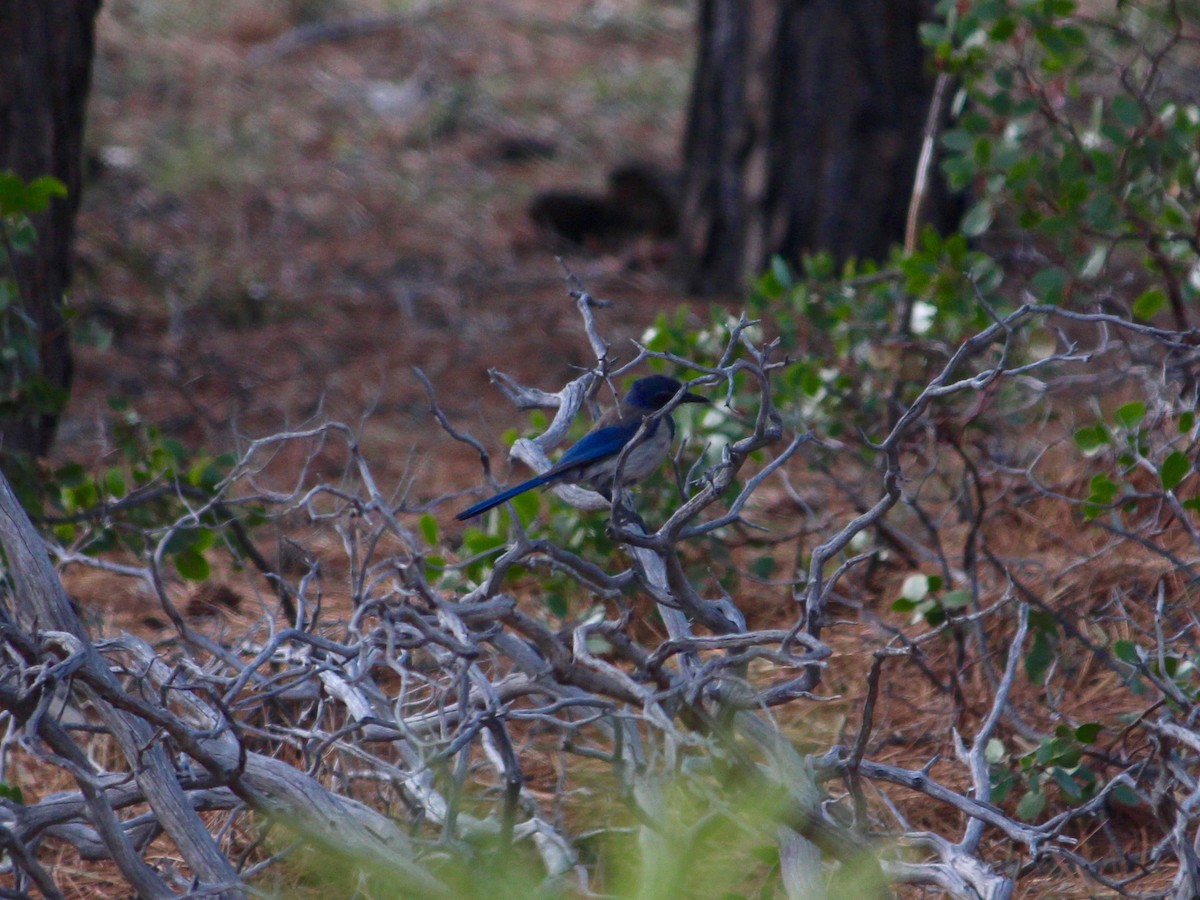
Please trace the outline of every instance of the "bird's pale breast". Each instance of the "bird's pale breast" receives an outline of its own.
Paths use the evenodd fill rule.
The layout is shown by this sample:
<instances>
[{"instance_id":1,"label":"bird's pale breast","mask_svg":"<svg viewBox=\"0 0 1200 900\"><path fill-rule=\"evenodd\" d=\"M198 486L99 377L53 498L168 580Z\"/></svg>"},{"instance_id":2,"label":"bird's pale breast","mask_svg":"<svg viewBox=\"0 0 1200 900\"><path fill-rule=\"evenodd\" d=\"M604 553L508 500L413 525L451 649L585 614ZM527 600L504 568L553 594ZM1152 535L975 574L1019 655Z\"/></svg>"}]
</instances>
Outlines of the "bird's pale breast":
<instances>
[{"instance_id":1,"label":"bird's pale breast","mask_svg":"<svg viewBox=\"0 0 1200 900\"><path fill-rule=\"evenodd\" d=\"M652 425L651 431L628 454L621 472L623 486L645 479L659 468L670 451L673 430L660 419ZM614 456L584 468L579 480L589 484L598 490L611 490L619 456Z\"/></svg>"}]
</instances>

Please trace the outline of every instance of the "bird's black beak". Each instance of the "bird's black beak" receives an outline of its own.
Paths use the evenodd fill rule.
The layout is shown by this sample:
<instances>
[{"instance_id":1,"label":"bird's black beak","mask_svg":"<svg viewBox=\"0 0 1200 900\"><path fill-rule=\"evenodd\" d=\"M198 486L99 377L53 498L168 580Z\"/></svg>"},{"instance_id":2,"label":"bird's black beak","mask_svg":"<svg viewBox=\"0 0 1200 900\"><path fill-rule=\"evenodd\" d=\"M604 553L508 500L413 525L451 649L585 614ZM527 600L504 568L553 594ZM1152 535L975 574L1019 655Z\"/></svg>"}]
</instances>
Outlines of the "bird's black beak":
<instances>
[{"instance_id":1,"label":"bird's black beak","mask_svg":"<svg viewBox=\"0 0 1200 900\"><path fill-rule=\"evenodd\" d=\"M709 399L696 393L685 392L679 402L682 403L695 403L706 404L710 403Z\"/></svg>"}]
</instances>

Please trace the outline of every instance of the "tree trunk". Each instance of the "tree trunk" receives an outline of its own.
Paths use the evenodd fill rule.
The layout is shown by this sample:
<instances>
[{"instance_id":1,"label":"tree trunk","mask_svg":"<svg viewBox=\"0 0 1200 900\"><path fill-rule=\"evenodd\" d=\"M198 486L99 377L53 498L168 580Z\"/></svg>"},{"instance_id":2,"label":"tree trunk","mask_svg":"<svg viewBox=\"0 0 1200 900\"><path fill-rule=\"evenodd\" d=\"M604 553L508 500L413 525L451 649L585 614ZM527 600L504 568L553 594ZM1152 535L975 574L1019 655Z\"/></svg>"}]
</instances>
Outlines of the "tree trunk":
<instances>
[{"instance_id":1,"label":"tree trunk","mask_svg":"<svg viewBox=\"0 0 1200 900\"><path fill-rule=\"evenodd\" d=\"M777 253L794 262L805 252L827 250L841 260L851 256L881 258L901 239L933 81L924 70L917 29L927 5L920 0L701 0L700 43L686 130L682 249L689 289L700 292L737 291Z\"/></svg>"},{"instance_id":2,"label":"tree trunk","mask_svg":"<svg viewBox=\"0 0 1200 900\"><path fill-rule=\"evenodd\" d=\"M39 377L64 398L71 379L70 347L63 315L63 297L70 278L74 221L80 197L84 119L94 45L94 24L101 0L3 0L0 4L0 170L10 169L27 181L43 175L53 175L67 185L68 197L53 200L47 210L31 217L38 238L31 254L16 254L10 262L19 293L20 306L37 332L38 372L7 372L2 387L7 393L13 386L11 379L26 380ZM57 416L51 411L0 421L0 449L37 454L45 453L52 440Z\"/></svg>"}]
</instances>

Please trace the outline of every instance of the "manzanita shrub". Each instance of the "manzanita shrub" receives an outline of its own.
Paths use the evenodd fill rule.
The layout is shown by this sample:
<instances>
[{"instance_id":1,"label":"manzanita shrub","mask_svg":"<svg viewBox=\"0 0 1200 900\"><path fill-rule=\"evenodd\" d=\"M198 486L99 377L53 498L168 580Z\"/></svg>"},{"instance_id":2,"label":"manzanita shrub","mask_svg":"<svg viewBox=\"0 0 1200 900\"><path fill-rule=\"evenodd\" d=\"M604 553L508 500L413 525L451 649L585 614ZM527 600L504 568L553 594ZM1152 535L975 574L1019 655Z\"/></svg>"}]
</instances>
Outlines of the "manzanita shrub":
<instances>
[{"instance_id":1,"label":"manzanita shrub","mask_svg":"<svg viewBox=\"0 0 1200 900\"><path fill-rule=\"evenodd\" d=\"M1025 307L1031 312L1003 343L1006 364L1030 372L990 382L985 392L950 395L931 406L927 430L914 438L898 525L878 530L870 572L900 568L889 597L893 626L908 636L940 631L948 643L966 648L963 621L1006 593L1034 604L1023 668L1026 681L1065 703L1072 671L1098 663L1129 691L1109 696L1115 711L1107 721L1073 718L1049 701L1041 734L988 742L996 796L1030 821L1092 798L1112 772L1095 761L1114 758L1105 736L1122 735L1141 709L1165 697L1185 718L1194 709L1195 635L1182 615L1192 597L1198 541L1196 322L1200 280L1200 105L1194 73L1200 60L1200 10L1195 3L1081 4L1066 0L943 0L923 31L932 71L951 81L945 120L937 138L941 175L968 199L958 232L941 235L928 227L909 250L897 247L887 260L837 263L826 254L773 262L750 289L750 308L766 333L778 335L793 362L775 378L779 406L793 427L819 434L791 479L798 490L819 480L861 511L875 497L868 488L883 464L876 442L968 336ZM1069 524L1073 555L1031 553L1025 563L1045 574L1057 565L1070 572L1112 570L1108 594L1077 598L1066 608L1015 577L984 585L989 533L1006 543L1021 506L1035 501ZM693 313L663 314L643 340L651 350L702 360L720 345L728 314L715 309L708 327L696 328ZM1142 579L1123 585L1117 571L1135 557L1152 572L1151 616L1131 601L1148 587ZM869 577L849 599L869 605L876 582ZM808 566L804 553L790 563L798 579ZM1137 797L1123 784L1113 795L1132 805ZM869 546L857 540L845 555Z\"/></svg>"},{"instance_id":2,"label":"manzanita shrub","mask_svg":"<svg viewBox=\"0 0 1200 900\"><path fill-rule=\"evenodd\" d=\"M240 565L246 544L240 528L232 541L221 533L233 520L251 526L258 521L256 510L232 511L205 506L234 465L234 454L211 455L190 449L146 421L125 397L112 396L105 428L113 448L107 467L91 470L76 461L53 467L0 440L0 463L26 508L52 531L67 553L94 556L120 549L141 556L153 550L152 538L191 504L201 510L187 526L172 529L164 545L165 555L183 578L200 582L210 575L207 553L222 544L232 552L234 565ZM42 376L39 356L45 343L23 305L24 298L10 262L17 255L31 253L38 237L29 217L43 211L54 198L67 195L63 182L47 175L27 181L8 171L0 173L0 417L10 421L61 415L67 403L67 392ZM104 336L91 326L85 337L102 345ZM65 319L74 322L73 309L65 306Z\"/></svg>"}]
</instances>

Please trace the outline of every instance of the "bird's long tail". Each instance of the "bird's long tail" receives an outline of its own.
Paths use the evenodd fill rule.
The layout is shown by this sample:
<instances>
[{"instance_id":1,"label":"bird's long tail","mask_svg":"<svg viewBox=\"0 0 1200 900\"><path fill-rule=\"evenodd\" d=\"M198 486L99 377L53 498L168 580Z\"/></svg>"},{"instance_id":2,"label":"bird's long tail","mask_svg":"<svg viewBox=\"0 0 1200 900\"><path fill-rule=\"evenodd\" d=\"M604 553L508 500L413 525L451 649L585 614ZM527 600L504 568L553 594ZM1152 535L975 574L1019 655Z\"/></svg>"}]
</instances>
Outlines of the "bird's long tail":
<instances>
[{"instance_id":1,"label":"bird's long tail","mask_svg":"<svg viewBox=\"0 0 1200 900\"><path fill-rule=\"evenodd\" d=\"M460 521L469 519L488 511L520 494L545 484L554 479L555 475L540 475L503 491L488 499L476 504L457 514L455 518Z\"/></svg>"}]
</instances>

